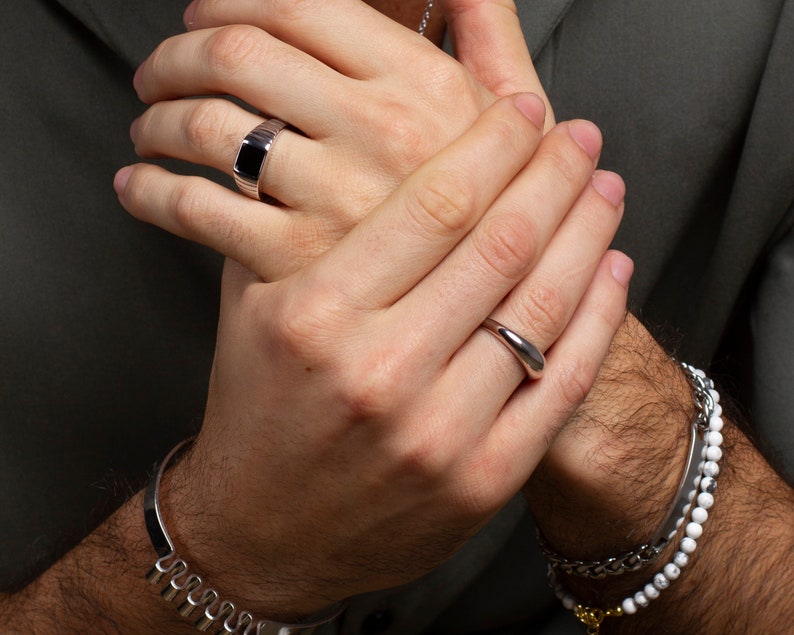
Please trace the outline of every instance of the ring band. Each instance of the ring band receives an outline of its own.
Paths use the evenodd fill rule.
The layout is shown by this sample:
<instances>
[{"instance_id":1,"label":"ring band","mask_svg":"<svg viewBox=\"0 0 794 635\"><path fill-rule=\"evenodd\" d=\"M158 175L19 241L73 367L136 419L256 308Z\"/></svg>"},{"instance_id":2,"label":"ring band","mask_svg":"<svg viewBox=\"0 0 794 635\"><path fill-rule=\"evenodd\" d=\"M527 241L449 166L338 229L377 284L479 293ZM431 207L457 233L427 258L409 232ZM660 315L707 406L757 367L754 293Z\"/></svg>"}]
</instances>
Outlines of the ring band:
<instances>
[{"instance_id":1,"label":"ring band","mask_svg":"<svg viewBox=\"0 0 794 635\"><path fill-rule=\"evenodd\" d=\"M521 364L530 379L537 379L541 378L545 365L545 359L542 353L532 344L527 340L498 322L490 318L486 318L481 325L486 330L498 338L513 354Z\"/></svg>"},{"instance_id":2,"label":"ring band","mask_svg":"<svg viewBox=\"0 0 794 635\"><path fill-rule=\"evenodd\" d=\"M233 168L233 173L236 185L241 192L249 197L267 202L272 202L273 198L261 191L259 184L264 173L269 153L277 137L285 127L286 123L278 119L273 118L265 121L256 126L243 140L238 151Z\"/></svg>"}]
</instances>

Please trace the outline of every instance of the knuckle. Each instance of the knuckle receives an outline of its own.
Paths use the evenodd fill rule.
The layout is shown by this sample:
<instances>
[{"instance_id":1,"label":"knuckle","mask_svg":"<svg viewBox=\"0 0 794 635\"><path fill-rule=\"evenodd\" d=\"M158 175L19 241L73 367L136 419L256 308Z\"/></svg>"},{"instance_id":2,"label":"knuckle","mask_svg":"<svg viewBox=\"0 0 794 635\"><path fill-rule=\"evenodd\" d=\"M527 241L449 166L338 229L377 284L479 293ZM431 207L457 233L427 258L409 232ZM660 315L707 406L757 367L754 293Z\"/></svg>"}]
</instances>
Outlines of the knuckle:
<instances>
[{"instance_id":1,"label":"knuckle","mask_svg":"<svg viewBox=\"0 0 794 635\"><path fill-rule=\"evenodd\" d=\"M421 426L412 427L410 434L405 434L401 439L396 459L398 470L401 474L424 483L438 483L449 477L450 469L454 462L448 435L444 435L441 428L437 425L424 421Z\"/></svg>"},{"instance_id":2,"label":"knuckle","mask_svg":"<svg viewBox=\"0 0 794 635\"><path fill-rule=\"evenodd\" d=\"M225 126L225 118L218 103L214 101L203 100L197 102L189 112L184 127L187 144L193 149L201 153L208 149L217 145L223 133Z\"/></svg>"},{"instance_id":3,"label":"knuckle","mask_svg":"<svg viewBox=\"0 0 794 635\"><path fill-rule=\"evenodd\" d=\"M592 364L580 356L572 356L561 362L555 362L555 391L561 399L563 409L571 413L584 402L592 386L595 375Z\"/></svg>"},{"instance_id":4,"label":"knuckle","mask_svg":"<svg viewBox=\"0 0 794 635\"><path fill-rule=\"evenodd\" d=\"M461 118L462 124L467 125L474 121L479 113L480 109L477 99L479 92L471 74L467 72L463 66L451 57L436 55L428 58L425 50L417 51L421 56L417 58L416 63L421 68L421 72L415 75L416 79L422 82L423 89L428 92L431 103L437 103L447 112L449 107L454 107L458 117L462 115L468 115Z\"/></svg>"},{"instance_id":5,"label":"knuckle","mask_svg":"<svg viewBox=\"0 0 794 635\"><path fill-rule=\"evenodd\" d=\"M411 172L429 158L436 149L429 135L421 129L419 121L405 104L395 100L380 101L375 111L369 118L371 123L375 125L377 137L383 140L383 147L387 149L389 155L387 159L390 164L397 166L400 176L404 176Z\"/></svg>"},{"instance_id":6,"label":"knuckle","mask_svg":"<svg viewBox=\"0 0 794 635\"><path fill-rule=\"evenodd\" d=\"M527 147L528 132L535 131L525 116L515 116L515 109L513 109L510 116L501 116L496 119L489 132L491 139L491 145L502 150L507 150L516 155L526 155L525 160L529 158Z\"/></svg>"},{"instance_id":7,"label":"knuckle","mask_svg":"<svg viewBox=\"0 0 794 635\"><path fill-rule=\"evenodd\" d=\"M624 321L626 316L626 305L625 296L621 296L619 300L613 293L605 293L599 295L591 304L589 311L592 317L597 321L600 326L598 333L608 333L611 340Z\"/></svg>"},{"instance_id":8,"label":"knuckle","mask_svg":"<svg viewBox=\"0 0 794 635\"><path fill-rule=\"evenodd\" d=\"M207 221L205 214L207 209L206 198L202 192L202 188L197 187L198 181L197 177L184 177L174 189L171 204L174 220L179 227L188 235L194 235Z\"/></svg>"},{"instance_id":9,"label":"knuckle","mask_svg":"<svg viewBox=\"0 0 794 635\"><path fill-rule=\"evenodd\" d=\"M491 216L486 216L480 224L482 230L473 235L475 248L484 262L495 272L507 279L512 279L522 274L534 256L536 251L534 227L530 219L519 213L502 213Z\"/></svg>"},{"instance_id":10,"label":"knuckle","mask_svg":"<svg viewBox=\"0 0 794 635\"><path fill-rule=\"evenodd\" d=\"M563 293L557 285L549 282L539 282L531 285L525 294L521 294L518 299L520 312L524 321L531 324L533 329L545 346L549 345L556 340L559 334L563 329L568 316L567 304Z\"/></svg>"},{"instance_id":11,"label":"knuckle","mask_svg":"<svg viewBox=\"0 0 794 635\"><path fill-rule=\"evenodd\" d=\"M234 77L249 59L258 60L267 59L266 41L262 36L262 31L254 27L246 25L233 25L218 29L207 41L207 62L212 72L222 78Z\"/></svg>"},{"instance_id":12,"label":"knuckle","mask_svg":"<svg viewBox=\"0 0 794 635\"><path fill-rule=\"evenodd\" d=\"M406 199L406 210L418 226L435 233L445 234L449 232L457 233L467 227L471 216L474 194L471 190L471 186L466 179L456 175L450 170L436 170L426 178L421 186L410 191Z\"/></svg>"},{"instance_id":13,"label":"knuckle","mask_svg":"<svg viewBox=\"0 0 794 635\"><path fill-rule=\"evenodd\" d=\"M571 218L574 222L578 233L584 235L589 243L598 245L605 249L613 237L618 225L618 217L613 208L599 196L593 204L586 205L583 213L572 214Z\"/></svg>"},{"instance_id":14,"label":"knuckle","mask_svg":"<svg viewBox=\"0 0 794 635\"><path fill-rule=\"evenodd\" d=\"M405 374L400 371L400 363L396 363L391 351L383 349L374 349L352 364L348 364L341 381L343 402L351 420L360 421L390 420L396 411L402 395Z\"/></svg>"},{"instance_id":15,"label":"knuckle","mask_svg":"<svg viewBox=\"0 0 794 635\"><path fill-rule=\"evenodd\" d=\"M168 65L170 56L169 57L168 51L171 47L173 38L169 38L159 43L146 60L147 74L150 73L155 76L160 75Z\"/></svg>"},{"instance_id":16,"label":"knuckle","mask_svg":"<svg viewBox=\"0 0 794 635\"><path fill-rule=\"evenodd\" d=\"M250 228L240 222L237 217L222 206L215 204L211 193L206 187L207 183L200 177L182 177L171 194L171 207L173 218L182 236L211 244L223 252L233 254L237 252L238 246L250 240Z\"/></svg>"},{"instance_id":17,"label":"knuckle","mask_svg":"<svg viewBox=\"0 0 794 635\"><path fill-rule=\"evenodd\" d=\"M584 158L584 153L568 144L557 144L554 148L544 154L545 163L546 182L556 183L562 181L571 189L581 188L587 177L592 171L592 165Z\"/></svg>"},{"instance_id":18,"label":"knuckle","mask_svg":"<svg viewBox=\"0 0 794 635\"><path fill-rule=\"evenodd\" d=\"M262 316L263 322L267 323L273 342L274 350L286 357L302 362L317 360L317 354L327 342L330 335L328 326L334 323L328 308L329 293L320 291L310 294L291 294L267 308L267 313Z\"/></svg>"}]
</instances>

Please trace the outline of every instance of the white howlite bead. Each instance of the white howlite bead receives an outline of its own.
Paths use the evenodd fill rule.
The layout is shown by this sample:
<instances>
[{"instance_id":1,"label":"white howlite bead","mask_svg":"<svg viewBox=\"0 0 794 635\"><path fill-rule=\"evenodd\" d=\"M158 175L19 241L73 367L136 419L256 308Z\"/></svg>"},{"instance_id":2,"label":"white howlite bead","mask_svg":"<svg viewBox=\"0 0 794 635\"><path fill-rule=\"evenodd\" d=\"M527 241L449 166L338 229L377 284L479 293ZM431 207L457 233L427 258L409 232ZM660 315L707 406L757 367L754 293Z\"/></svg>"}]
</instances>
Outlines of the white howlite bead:
<instances>
[{"instance_id":1,"label":"white howlite bead","mask_svg":"<svg viewBox=\"0 0 794 635\"><path fill-rule=\"evenodd\" d=\"M680 548L682 552L686 554L693 554L697 547L697 541L688 536L681 539Z\"/></svg>"},{"instance_id":2,"label":"white howlite bead","mask_svg":"<svg viewBox=\"0 0 794 635\"><path fill-rule=\"evenodd\" d=\"M576 607L576 601L572 595L566 593L561 601L563 606L566 610L571 611Z\"/></svg>"},{"instance_id":3,"label":"white howlite bead","mask_svg":"<svg viewBox=\"0 0 794 635\"><path fill-rule=\"evenodd\" d=\"M705 442L710 446L721 446L723 442L723 436L721 432L715 431L708 431L705 435Z\"/></svg>"},{"instance_id":4,"label":"white howlite bead","mask_svg":"<svg viewBox=\"0 0 794 635\"><path fill-rule=\"evenodd\" d=\"M671 581L662 573L657 573L654 577L653 583L654 587L661 591L669 587Z\"/></svg>"},{"instance_id":5,"label":"white howlite bead","mask_svg":"<svg viewBox=\"0 0 794 635\"><path fill-rule=\"evenodd\" d=\"M705 444L701 450L701 458L704 458L705 460L707 450L709 446ZM704 442L705 440L705 433L704 435Z\"/></svg>"},{"instance_id":6,"label":"white howlite bead","mask_svg":"<svg viewBox=\"0 0 794 635\"><path fill-rule=\"evenodd\" d=\"M709 420L709 431L714 431L719 432L723 429L724 423L723 419L715 414L715 415L711 416Z\"/></svg>"},{"instance_id":7,"label":"white howlite bead","mask_svg":"<svg viewBox=\"0 0 794 635\"><path fill-rule=\"evenodd\" d=\"M718 461L722 459L723 455L722 449L718 446L707 446L706 449L705 458L709 461Z\"/></svg>"},{"instance_id":8,"label":"white howlite bead","mask_svg":"<svg viewBox=\"0 0 794 635\"><path fill-rule=\"evenodd\" d=\"M718 403L715 403L714 412L713 410L712 416L719 417L721 417L723 410L722 406Z\"/></svg>"},{"instance_id":9,"label":"white howlite bead","mask_svg":"<svg viewBox=\"0 0 794 635\"><path fill-rule=\"evenodd\" d=\"M696 507L692 509L691 518L692 522L696 523L701 525L707 521L709 515L707 510L701 507Z\"/></svg>"},{"instance_id":10,"label":"white howlite bead","mask_svg":"<svg viewBox=\"0 0 794 635\"><path fill-rule=\"evenodd\" d=\"M701 479L700 485L700 489L705 492L712 493L716 489L717 481L711 477L705 477Z\"/></svg>"},{"instance_id":11,"label":"white howlite bead","mask_svg":"<svg viewBox=\"0 0 794 635\"><path fill-rule=\"evenodd\" d=\"M636 605L643 608L647 607L650 603L649 599L645 595L643 591L639 591L635 593L634 598L633 598Z\"/></svg>"},{"instance_id":12,"label":"white howlite bead","mask_svg":"<svg viewBox=\"0 0 794 635\"><path fill-rule=\"evenodd\" d=\"M692 506L691 504L688 504L684 506L682 510L682 515L685 516L688 514Z\"/></svg>"},{"instance_id":13,"label":"white howlite bead","mask_svg":"<svg viewBox=\"0 0 794 635\"><path fill-rule=\"evenodd\" d=\"M693 502L694 499L697 493L698 492L694 489L688 493L688 500L690 503Z\"/></svg>"},{"instance_id":14,"label":"white howlite bead","mask_svg":"<svg viewBox=\"0 0 794 635\"><path fill-rule=\"evenodd\" d=\"M718 391L713 389L709 389L708 391L712 398L715 404L720 402L720 398Z\"/></svg>"},{"instance_id":15,"label":"white howlite bead","mask_svg":"<svg viewBox=\"0 0 794 635\"><path fill-rule=\"evenodd\" d=\"M703 492L698 495L697 500L698 506L704 509L709 509L713 506L714 502L714 498L712 494Z\"/></svg>"},{"instance_id":16,"label":"white howlite bead","mask_svg":"<svg viewBox=\"0 0 794 635\"><path fill-rule=\"evenodd\" d=\"M695 522L691 522L687 524L686 531L686 535L690 538L697 540L702 536L703 530L702 524Z\"/></svg>"},{"instance_id":17,"label":"white howlite bead","mask_svg":"<svg viewBox=\"0 0 794 635\"><path fill-rule=\"evenodd\" d=\"M704 475L710 477L717 477L720 471L719 466L715 461L707 461L704 465L702 470Z\"/></svg>"},{"instance_id":18,"label":"white howlite bead","mask_svg":"<svg viewBox=\"0 0 794 635\"><path fill-rule=\"evenodd\" d=\"M654 600L660 597L660 591L654 585L649 583L645 585L644 590L645 596L650 600Z\"/></svg>"},{"instance_id":19,"label":"white howlite bead","mask_svg":"<svg viewBox=\"0 0 794 635\"><path fill-rule=\"evenodd\" d=\"M685 514L676 521L676 530L678 530L684 522L686 519ZM667 537L670 538L670 536L674 537L676 532L671 532L671 535Z\"/></svg>"},{"instance_id":20,"label":"white howlite bead","mask_svg":"<svg viewBox=\"0 0 794 635\"><path fill-rule=\"evenodd\" d=\"M706 379L706 375L705 372L701 369L697 369L690 366L689 367L693 373L702 379Z\"/></svg>"},{"instance_id":21,"label":"white howlite bead","mask_svg":"<svg viewBox=\"0 0 794 635\"><path fill-rule=\"evenodd\" d=\"M680 575L681 572L679 567L672 563L668 563L664 568L663 572L665 577L670 581L676 580Z\"/></svg>"},{"instance_id":22,"label":"white howlite bead","mask_svg":"<svg viewBox=\"0 0 794 635\"><path fill-rule=\"evenodd\" d=\"M673 559L673 563L680 568L686 567L689 563L689 555L681 551L677 551Z\"/></svg>"},{"instance_id":23,"label":"white howlite bead","mask_svg":"<svg viewBox=\"0 0 794 635\"><path fill-rule=\"evenodd\" d=\"M631 615L637 613L637 606L633 598L627 598L623 600L622 605L623 613Z\"/></svg>"}]
</instances>

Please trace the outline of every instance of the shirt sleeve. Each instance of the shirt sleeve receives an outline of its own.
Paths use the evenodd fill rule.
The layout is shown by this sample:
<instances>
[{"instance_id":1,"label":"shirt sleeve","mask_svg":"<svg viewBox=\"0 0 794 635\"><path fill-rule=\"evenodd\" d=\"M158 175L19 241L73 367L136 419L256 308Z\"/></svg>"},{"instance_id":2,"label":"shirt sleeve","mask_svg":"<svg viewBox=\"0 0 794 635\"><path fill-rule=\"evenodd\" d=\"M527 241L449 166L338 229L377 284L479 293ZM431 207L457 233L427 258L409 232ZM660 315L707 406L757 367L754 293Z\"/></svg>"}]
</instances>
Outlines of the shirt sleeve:
<instances>
[{"instance_id":1,"label":"shirt sleeve","mask_svg":"<svg viewBox=\"0 0 794 635\"><path fill-rule=\"evenodd\" d=\"M790 483L794 483L794 205L787 215L787 228L766 261L752 309L751 324L753 343L753 374L754 380L751 415L761 445L775 466Z\"/></svg>"}]
</instances>

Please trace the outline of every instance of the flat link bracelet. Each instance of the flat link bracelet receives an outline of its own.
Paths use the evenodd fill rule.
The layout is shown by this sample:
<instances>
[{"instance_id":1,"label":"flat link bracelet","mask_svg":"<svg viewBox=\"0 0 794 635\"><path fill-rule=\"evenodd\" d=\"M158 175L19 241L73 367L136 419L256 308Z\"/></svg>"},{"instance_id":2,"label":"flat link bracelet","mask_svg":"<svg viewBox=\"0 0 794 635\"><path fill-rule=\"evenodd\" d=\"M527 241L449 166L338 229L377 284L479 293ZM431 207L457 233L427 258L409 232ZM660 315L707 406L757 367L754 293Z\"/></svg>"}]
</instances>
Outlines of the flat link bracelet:
<instances>
[{"instance_id":1,"label":"flat link bracelet","mask_svg":"<svg viewBox=\"0 0 794 635\"><path fill-rule=\"evenodd\" d=\"M674 502L660 528L649 542L621 554L598 561L586 561L567 558L555 552L541 532L537 530L538 543L545 556L556 571L570 575L594 579L603 579L609 576L636 571L656 561L664 549L675 536L686 509L690 502L688 496L689 490L688 486L697 475L700 458L706 446L703 435L708 426L709 414L714 408L714 402L705 379L697 374L691 365L680 363L693 391L693 400L698 413L691 425L689 451L687 460Z\"/></svg>"},{"instance_id":2,"label":"flat link bracelet","mask_svg":"<svg viewBox=\"0 0 794 635\"><path fill-rule=\"evenodd\" d=\"M148 484L144 496L144 520L150 540L158 558L146 575L146 579L154 586L166 581L159 594L166 602L174 603L179 614L193 621L197 609L200 613L193 623L200 632L210 631L216 635L228 634L251 635L312 635L318 628L335 620L345 609L345 602L340 602L298 624L286 624L270 620L256 619L251 612L239 609L231 601L223 600L215 589L209 587L199 575L190 572L188 563L177 555L172 541L164 525L159 504L159 485L166 467L171 460L194 439L190 438L177 445L165 458Z\"/></svg>"}]
</instances>

